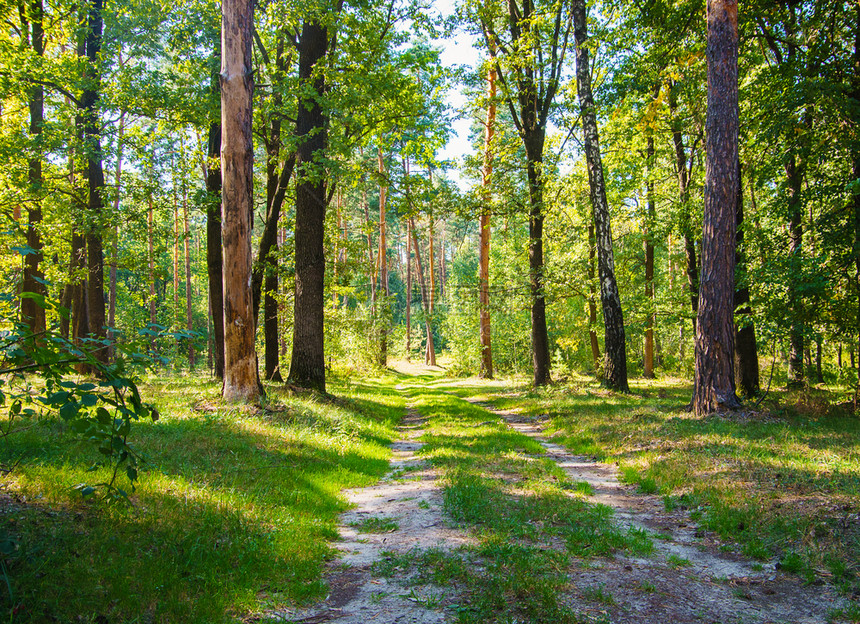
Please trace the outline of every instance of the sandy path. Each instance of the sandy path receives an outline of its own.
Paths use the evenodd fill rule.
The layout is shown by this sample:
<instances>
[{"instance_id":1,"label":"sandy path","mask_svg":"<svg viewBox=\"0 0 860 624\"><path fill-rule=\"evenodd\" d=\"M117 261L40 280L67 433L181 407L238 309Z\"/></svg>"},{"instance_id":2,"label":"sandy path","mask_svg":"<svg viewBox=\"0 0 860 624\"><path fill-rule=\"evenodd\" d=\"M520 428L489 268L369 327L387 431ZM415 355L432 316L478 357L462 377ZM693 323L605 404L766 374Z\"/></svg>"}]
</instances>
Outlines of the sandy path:
<instances>
[{"instance_id":1,"label":"sandy path","mask_svg":"<svg viewBox=\"0 0 860 624\"><path fill-rule=\"evenodd\" d=\"M648 557L618 557L590 562L570 572L575 590L569 595L569 602L577 611L615 623L634 624L739 623L743 622L808 624L829 622L828 613L841 602L829 586L804 584L798 576L777 571L774 561L763 565L741 556L721 551L715 537L697 528L683 510L668 512L660 497L641 494L619 481L617 467L572 454L543 436L538 421L512 412L496 410L476 401L472 402L503 418L509 427L538 441L547 452L542 457L553 459L574 480L590 483L595 493L588 500L613 507L618 524L645 529L663 537L654 540L655 553ZM594 594L597 587L602 595L611 595L612 599L595 604Z\"/></svg>"},{"instance_id":2,"label":"sandy path","mask_svg":"<svg viewBox=\"0 0 860 624\"><path fill-rule=\"evenodd\" d=\"M332 622L343 624L437 624L445 621L445 609L456 597L449 588L444 589L428 585L408 587L409 577L402 574L387 578L372 573L374 564L384 563L388 552L403 554L415 549L422 551L432 548L451 550L473 541L463 532L452 528L445 518L441 490L438 481L439 473L416 454L422 445L417 439L424 433L424 419L410 407L398 430L400 436L392 445L393 455L390 472L375 486L344 491L345 495L355 507L342 515L338 529L342 539L335 547L343 554L330 565L326 579L331 592L323 602L308 609L289 609L266 615L271 618L305 624ZM360 529L371 518L396 523L397 529L380 533L364 532Z\"/></svg>"}]
</instances>

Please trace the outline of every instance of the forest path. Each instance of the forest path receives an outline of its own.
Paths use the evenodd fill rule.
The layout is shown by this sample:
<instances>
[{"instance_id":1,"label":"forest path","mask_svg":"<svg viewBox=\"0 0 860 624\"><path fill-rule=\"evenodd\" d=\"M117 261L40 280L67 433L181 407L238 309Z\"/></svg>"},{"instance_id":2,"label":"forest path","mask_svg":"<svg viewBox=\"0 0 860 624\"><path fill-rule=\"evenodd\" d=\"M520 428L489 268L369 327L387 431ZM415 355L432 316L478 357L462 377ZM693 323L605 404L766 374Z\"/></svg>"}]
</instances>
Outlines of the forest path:
<instances>
[{"instance_id":1,"label":"forest path","mask_svg":"<svg viewBox=\"0 0 860 624\"><path fill-rule=\"evenodd\" d=\"M331 592L324 602L307 609L290 609L270 614L275 620L307 624L334 622L341 624L391 623L416 624L468 621L468 605L485 586L448 582L443 586L430 583L420 555L435 550L461 559L480 575L495 564L474 555L480 547L481 529L453 522L443 507L442 472L419 454L428 433L427 396L463 403L463 410L480 408L485 416L539 443L545 452L522 455L528 460L551 460L573 480L591 485L587 503L608 506L614 511L614 524L623 529L630 527L648 532L655 549L648 555L617 553L610 557L570 558L565 571L566 587L558 599L575 618L564 621L630 624L727 624L756 623L824 624L839 601L830 587L805 585L799 576L778 571L773 563L763 565L744 557L722 551L716 537L698 528L683 509L668 511L660 497L642 494L619 481L617 467L572 454L543 435L540 420L493 408L459 385L436 378L428 385L426 371L421 381L405 380L396 388L407 398L407 413L399 428L399 437L392 445L391 471L377 485L345 492L354 508L343 514L339 528L342 540L335 545L342 555L329 566L326 579ZM528 617L488 621L557 622L556 615L531 613ZM561 552L565 550L564 542L547 535L545 543Z\"/></svg>"}]
</instances>

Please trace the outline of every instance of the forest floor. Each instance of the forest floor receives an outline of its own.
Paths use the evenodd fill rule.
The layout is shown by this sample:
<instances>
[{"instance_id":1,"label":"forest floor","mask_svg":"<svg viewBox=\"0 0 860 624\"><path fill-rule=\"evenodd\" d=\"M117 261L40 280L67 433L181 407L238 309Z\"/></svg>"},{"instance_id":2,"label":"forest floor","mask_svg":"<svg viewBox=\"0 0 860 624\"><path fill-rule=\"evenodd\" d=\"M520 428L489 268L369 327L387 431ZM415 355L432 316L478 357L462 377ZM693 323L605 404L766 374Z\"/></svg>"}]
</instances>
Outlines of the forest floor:
<instances>
[{"instance_id":1,"label":"forest floor","mask_svg":"<svg viewBox=\"0 0 860 624\"><path fill-rule=\"evenodd\" d=\"M671 624L810 623L858 620L856 606L822 579L803 576L783 558L750 557L695 520L701 517L681 499L662 497L625 481L616 464L597 461L593 455L575 455L548 435L549 416L530 414L528 408L496 408L485 388L447 380L426 369L403 366L397 391L405 397L409 411L398 430L390 472L375 485L346 492L354 507L340 517L340 555L327 566L328 597L311 607L271 610L253 617L251 621L426 624L441 622L586 622Z\"/></svg>"}]
</instances>

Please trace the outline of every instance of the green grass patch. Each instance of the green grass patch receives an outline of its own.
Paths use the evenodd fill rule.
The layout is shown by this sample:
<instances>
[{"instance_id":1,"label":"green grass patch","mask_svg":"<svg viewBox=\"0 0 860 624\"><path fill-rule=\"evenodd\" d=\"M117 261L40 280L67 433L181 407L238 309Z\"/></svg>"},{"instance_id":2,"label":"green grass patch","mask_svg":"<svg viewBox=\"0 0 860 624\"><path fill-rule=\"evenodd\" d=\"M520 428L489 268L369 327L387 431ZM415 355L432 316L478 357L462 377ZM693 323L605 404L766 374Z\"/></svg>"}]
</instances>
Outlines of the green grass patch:
<instances>
[{"instance_id":1,"label":"green grass patch","mask_svg":"<svg viewBox=\"0 0 860 624\"><path fill-rule=\"evenodd\" d=\"M405 387L414 406L428 419L421 452L443 471L443 505L454 521L478 536L478 545L463 552L444 555L434 554L420 565L424 580L442 584L456 583L464 592L464 602L455 608L459 622L512 621L545 622L576 622L578 617L564 605L562 597L571 590L566 572L572 557L600 557L622 552L642 554L651 552L653 545L645 532L618 526L609 507L587 501L594 489L587 483L572 481L558 464L544 456L545 450L536 440L512 430L497 416L461 398L475 394L472 385L429 377ZM399 569L415 569L416 562L402 560L386 564L389 573Z\"/></svg>"},{"instance_id":2,"label":"green grass patch","mask_svg":"<svg viewBox=\"0 0 860 624\"><path fill-rule=\"evenodd\" d=\"M681 509L743 554L765 561L777 562L788 553L795 553L804 563L795 567L804 577L814 570L827 569L848 592L860 588L860 528L849 519L860 510L860 420L834 406L844 399L844 392L819 390L790 393L774 391L760 412L698 418L684 409L692 393L688 383L677 380L648 381L631 380L631 395L616 394L583 377L570 382L536 390L507 382L485 390L485 402L526 415L548 417L548 433L572 451L619 464L624 479L646 493L662 494L667 510Z\"/></svg>"},{"instance_id":3,"label":"green grass patch","mask_svg":"<svg viewBox=\"0 0 860 624\"><path fill-rule=\"evenodd\" d=\"M104 480L103 468L90 472L92 455L86 445L70 438L62 421L47 416L31 421L30 427L0 440L0 465L20 464L2 481L0 531L13 539L17 549L6 558L12 594L0 587L2 606L15 623L104 619L111 622L163 621L212 623L233 622L268 606L305 602L325 595L321 577L323 561L331 555L337 517L347 506L340 490L374 484L388 470L389 444L405 407L390 378L346 384L331 379L328 386L336 398L294 397L272 385L264 408L227 406L219 401L219 384L201 376L146 379L139 388L146 399L156 402L162 417L157 423L137 423L130 441L147 459L129 507L82 499L73 485Z\"/></svg>"},{"instance_id":4,"label":"green grass patch","mask_svg":"<svg viewBox=\"0 0 860 624\"><path fill-rule=\"evenodd\" d=\"M350 526L355 527L358 531L366 533L389 533L398 530L399 524L395 519L376 517L363 518L361 521L350 523Z\"/></svg>"}]
</instances>

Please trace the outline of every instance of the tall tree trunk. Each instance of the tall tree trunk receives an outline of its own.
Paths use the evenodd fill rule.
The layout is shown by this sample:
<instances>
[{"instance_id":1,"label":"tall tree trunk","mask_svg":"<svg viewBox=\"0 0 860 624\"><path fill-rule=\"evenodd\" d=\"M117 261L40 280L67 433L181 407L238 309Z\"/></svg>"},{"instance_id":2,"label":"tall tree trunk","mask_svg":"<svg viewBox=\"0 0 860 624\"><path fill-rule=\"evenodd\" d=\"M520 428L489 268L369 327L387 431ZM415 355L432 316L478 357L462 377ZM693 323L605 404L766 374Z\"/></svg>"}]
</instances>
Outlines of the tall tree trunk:
<instances>
[{"instance_id":1,"label":"tall tree trunk","mask_svg":"<svg viewBox=\"0 0 860 624\"><path fill-rule=\"evenodd\" d=\"M645 329L643 378L654 379L654 326L656 321L654 278L654 246L651 232L654 226L656 215L653 174L655 151L653 136L649 130L647 141L647 168L648 172L647 191L647 213L644 231L645 235L643 243L645 255L645 292L649 307L646 318ZM659 85L655 93L655 101L659 95Z\"/></svg>"},{"instance_id":2,"label":"tall tree trunk","mask_svg":"<svg viewBox=\"0 0 860 624\"><path fill-rule=\"evenodd\" d=\"M116 333L115 329L116 317L117 289L118 249L120 215L119 211L121 194L121 187L123 152L123 145L125 122L125 113L124 109L121 113L118 129L115 180L115 193L113 209L113 237L111 243L111 254L109 276L108 309L108 321L110 345L109 356L111 360L115 357L115 351ZM120 53L120 65L122 65L122 57Z\"/></svg>"},{"instance_id":3,"label":"tall tree trunk","mask_svg":"<svg viewBox=\"0 0 860 624\"><path fill-rule=\"evenodd\" d=\"M789 252L788 301L791 316L789 370L789 385L802 386L804 381L803 355L804 351L803 312L803 304L799 289L802 259L803 226L802 222L803 208L801 193L805 166L802 160L793 148L785 167L789 185L788 198L789 220Z\"/></svg>"},{"instance_id":4,"label":"tall tree trunk","mask_svg":"<svg viewBox=\"0 0 860 624\"><path fill-rule=\"evenodd\" d=\"M319 101L326 89L324 74L317 68L326 55L329 44L329 34L326 26L315 20L306 20L303 25L299 46L299 77L301 95L299 99L296 129L298 139L297 158L300 174L296 187L295 244L295 290L293 336L293 347L289 379L298 385L325 392L324 327L324 222L327 197L326 180L321 174L311 175L310 170L327 149L328 119Z\"/></svg>"},{"instance_id":5,"label":"tall tree trunk","mask_svg":"<svg viewBox=\"0 0 860 624\"><path fill-rule=\"evenodd\" d=\"M207 146L207 162L205 182L208 196L207 201L207 223L206 230L207 252L207 272L209 288L209 304L212 320L212 337L211 341L214 363L214 374L217 379L224 379L224 325L223 302L223 264L221 226L221 190L222 186L220 162L219 158L221 147L221 122L212 122L209 127Z\"/></svg>"},{"instance_id":6,"label":"tall tree trunk","mask_svg":"<svg viewBox=\"0 0 860 624\"><path fill-rule=\"evenodd\" d=\"M702 271L697 322L697 344L693 406L697 415L740 408L740 403L735 395L733 317L736 219L738 183L738 59L737 0L707 0L707 16L708 100L706 130L706 152L707 156L702 253Z\"/></svg>"},{"instance_id":7,"label":"tall tree trunk","mask_svg":"<svg viewBox=\"0 0 860 624\"><path fill-rule=\"evenodd\" d=\"M411 228L412 220L407 218L407 231L406 272L407 270L406 279L406 351L407 361L409 361L411 356L411 315L413 287L412 280L412 232Z\"/></svg>"},{"instance_id":8,"label":"tall tree trunk","mask_svg":"<svg viewBox=\"0 0 860 624\"><path fill-rule=\"evenodd\" d=\"M154 235L154 213L153 190L150 187L148 197L148 217L147 221L148 229L148 264L149 274L148 278L149 284L149 297L148 299L150 330L154 332L157 321L157 300L155 278ZM155 352L157 347L154 333L152 333L150 339L150 351ZM150 180L153 184L155 180Z\"/></svg>"},{"instance_id":9,"label":"tall tree trunk","mask_svg":"<svg viewBox=\"0 0 860 624\"><path fill-rule=\"evenodd\" d=\"M855 330L858 348L860 348L860 189L855 188L853 198L854 235L853 248L855 264L855 292L858 299L857 318ZM855 3L856 20L854 50L854 63L852 79L852 94L856 108L860 106L860 3ZM855 134L855 140L852 152L852 172L855 181L860 179L860 139ZM858 382L855 390L854 405L856 412L860 398L860 371L858 371ZM852 354L852 369L854 364ZM849 349L853 355L853 348Z\"/></svg>"},{"instance_id":10,"label":"tall tree trunk","mask_svg":"<svg viewBox=\"0 0 860 624\"><path fill-rule=\"evenodd\" d=\"M429 296L425 278L415 226L413 217L409 217L412 240L418 272L418 276L421 293L425 322L425 328L427 345L425 351L425 365L436 366L435 355L435 348L433 342L433 335L429 305Z\"/></svg>"},{"instance_id":11,"label":"tall tree trunk","mask_svg":"<svg viewBox=\"0 0 860 624\"><path fill-rule=\"evenodd\" d=\"M542 167L545 134L543 128L537 128L525 136L524 140L527 162L527 172L530 203L529 224L529 277L531 301L531 339L533 363L533 382L535 386L548 385L551 381L551 367L546 319L546 308L544 282L543 228L544 222Z\"/></svg>"},{"instance_id":12,"label":"tall tree trunk","mask_svg":"<svg viewBox=\"0 0 860 624\"><path fill-rule=\"evenodd\" d=\"M187 339L189 369L193 370L196 364L195 359L194 343L190 336L193 329L193 300L191 270L191 237L189 219L188 192L187 183L187 172L183 166L182 171L183 215L183 226L185 265L186 317L186 329L189 335ZM184 146L183 148L183 162L184 160Z\"/></svg>"},{"instance_id":13,"label":"tall tree trunk","mask_svg":"<svg viewBox=\"0 0 860 624\"><path fill-rule=\"evenodd\" d=\"M258 375L252 295L248 286L252 276L251 242L253 211L253 167L252 106L253 82L251 50L254 6L252 0L225 0L222 4L222 60L220 77L222 142L221 149L221 166L223 174L222 211L224 330L224 374L222 394L226 401L255 401L261 393Z\"/></svg>"},{"instance_id":14,"label":"tall tree trunk","mask_svg":"<svg viewBox=\"0 0 860 624\"><path fill-rule=\"evenodd\" d=\"M176 168L174 160L174 154L171 154L171 168L173 171L172 187L173 201L173 250L173 308L171 316L171 330L174 331L178 330L180 326L179 319L179 305L180 298L179 294L180 282L179 267L181 227L180 228L179 205L179 197L176 172ZM181 344L181 339L177 337L176 346L177 356L178 356Z\"/></svg>"},{"instance_id":15,"label":"tall tree trunk","mask_svg":"<svg viewBox=\"0 0 860 624\"><path fill-rule=\"evenodd\" d=\"M595 229L593 218L589 220L588 231L589 256L588 263L588 288L589 292L588 299L589 331L590 342L594 371L600 370L601 359L600 348L596 330L597 324L596 288L595 284L596 262L596 252Z\"/></svg>"},{"instance_id":16,"label":"tall tree trunk","mask_svg":"<svg viewBox=\"0 0 860 624\"><path fill-rule=\"evenodd\" d=\"M481 359L480 378L494 379L491 342L491 323L489 289L489 270L491 223L491 183L493 167L492 146L495 133L496 101L496 68L490 68L487 75L487 113L485 126L482 177L482 205L479 223L479 333L481 348Z\"/></svg>"},{"instance_id":17,"label":"tall tree trunk","mask_svg":"<svg viewBox=\"0 0 860 624\"><path fill-rule=\"evenodd\" d=\"M29 91L28 104L30 116L29 132L33 140L28 161L28 179L31 196L28 200L26 242L31 251L24 257L22 292L29 293L41 299L47 294L44 282L44 274L40 266L43 259L43 247L41 236L43 182L41 137L44 120L44 88L40 85L34 84ZM29 13L30 46L37 57L42 58L44 54L43 8L42 0L30 0L28 7ZM21 297L21 319L33 334L42 334L46 328L45 310L42 302L32 297ZM22 33L27 33L28 27L22 13Z\"/></svg>"},{"instance_id":18,"label":"tall tree trunk","mask_svg":"<svg viewBox=\"0 0 860 624\"><path fill-rule=\"evenodd\" d=\"M263 305L265 353L265 379L281 383L283 380L280 370L279 345L279 326L278 319L279 305L275 295L279 289L279 279L277 263L270 263L266 265L265 285L264 283L265 293ZM273 254L277 253L278 248L276 243L272 250Z\"/></svg>"},{"instance_id":19,"label":"tall tree trunk","mask_svg":"<svg viewBox=\"0 0 860 624\"><path fill-rule=\"evenodd\" d=\"M585 0L573 0L574 33L576 45L577 88L582 118L592 204L596 229L598 265L605 330L604 384L610 388L629 393L623 314L615 274L609 209L606 193L599 144L597 120L591 85L588 50L586 44L588 38L586 17Z\"/></svg>"},{"instance_id":20,"label":"tall tree trunk","mask_svg":"<svg viewBox=\"0 0 860 624\"><path fill-rule=\"evenodd\" d=\"M376 311L377 283L378 269L378 263L374 255L372 234L373 226L370 217L366 186L362 183L362 205L364 210L365 222L365 231L368 253L368 260L370 283L371 314L375 317Z\"/></svg>"},{"instance_id":21,"label":"tall tree trunk","mask_svg":"<svg viewBox=\"0 0 860 624\"><path fill-rule=\"evenodd\" d=\"M736 318L735 345L735 385L745 397L752 397L760 392L758 353L751 306L745 255L743 248L744 231L743 192L742 175L739 161L738 166L738 179L736 229L736 276L739 280L735 287L734 305Z\"/></svg>"},{"instance_id":22,"label":"tall tree trunk","mask_svg":"<svg viewBox=\"0 0 860 624\"><path fill-rule=\"evenodd\" d=\"M380 176L379 201L379 244L378 255L380 292L383 297L384 304L380 307L380 347L378 364L383 367L387 366L388 339L388 317L387 313L388 297L390 293L387 258L386 224L386 198L387 188L384 182L385 170L382 148L378 146L378 172Z\"/></svg>"},{"instance_id":23,"label":"tall tree trunk","mask_svg":"<svg viewBox=\"0 0 860 624\"><path fill-rule=\"evenodd\" d=\"M100 60L103 25L102 9L104 0L93 0L88 12L88 29L85 42L87 61L87 85L81 96L81 107L84 120L84 134L86 142L88 191L88 216L90 223L87 232L87 301L88 327L91 335L98 340L106 339L106 323L104 281L104 257L102 243L102 231L103 194L105 184L100 140L101 126L98 110L101 89ZM108 363L108 350L104 345L93 350L93 354L101 363Z\"/></svg>"}]
</instances>

